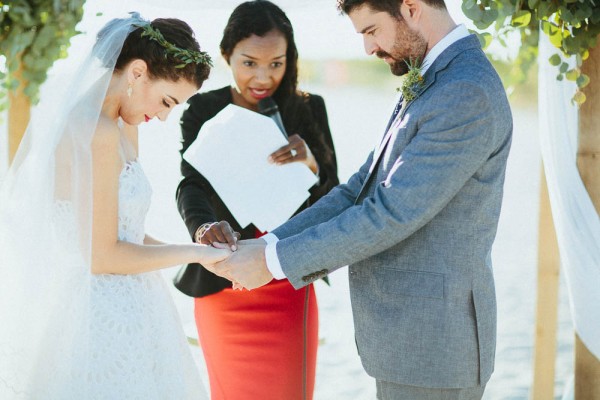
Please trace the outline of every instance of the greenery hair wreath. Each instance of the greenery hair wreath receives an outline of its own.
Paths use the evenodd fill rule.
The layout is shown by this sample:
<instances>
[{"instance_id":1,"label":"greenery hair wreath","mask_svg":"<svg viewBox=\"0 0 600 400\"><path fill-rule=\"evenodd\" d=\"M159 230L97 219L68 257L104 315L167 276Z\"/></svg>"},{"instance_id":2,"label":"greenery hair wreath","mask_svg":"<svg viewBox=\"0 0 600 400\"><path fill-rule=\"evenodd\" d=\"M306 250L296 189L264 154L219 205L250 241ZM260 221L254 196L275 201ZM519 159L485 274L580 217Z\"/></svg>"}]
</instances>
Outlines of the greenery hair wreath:
<instances>
[{"instance_id":1,"label":"greenery hair wreath","mask_svg":"<svg viewBox=\"0 0 600 400\"><path fill-rule=\"evenodd\" d=\"M213 66L211 58L208 53L201 51L182 49L167 41L159 30L152 27L150 22L145 21L144 23L138 23L133 25L142 29L141 37L147 37L151 40L155 41L165 49L166 54L171 55L182 63L178 65L174 68L182 68L191 63L208 65L209 67Z\"/></svg>"}]
</instances>

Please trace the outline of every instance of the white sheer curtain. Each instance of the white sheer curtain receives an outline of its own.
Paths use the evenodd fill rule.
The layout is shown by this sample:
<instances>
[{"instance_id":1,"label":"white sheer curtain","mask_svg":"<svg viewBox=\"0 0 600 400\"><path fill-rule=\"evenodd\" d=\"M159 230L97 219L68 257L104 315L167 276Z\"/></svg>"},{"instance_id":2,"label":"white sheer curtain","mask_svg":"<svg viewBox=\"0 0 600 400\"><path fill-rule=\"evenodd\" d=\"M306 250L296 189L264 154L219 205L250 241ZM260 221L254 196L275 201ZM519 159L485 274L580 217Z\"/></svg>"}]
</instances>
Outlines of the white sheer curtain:
<instances>
[{"instance_id":1,"label":"white sheer curtain","mask_svg":"<svg viewBox=\"0 0 600 400\"><path fill-rule=\"evenodd\" d=\"M596 357L600 359L600 219L583 184L576 166L578 115L577 107L570 102L575 90L575 84L571 82L560 82L556 80L557 71L546 60L557 51L549 42L544 34L540 34L539 60L539 108L541 149L549 191L553 217L556 228L563 271L566 278L569 294L571 312L575 329L582 341Z\"/></svg>"}]
</instances>

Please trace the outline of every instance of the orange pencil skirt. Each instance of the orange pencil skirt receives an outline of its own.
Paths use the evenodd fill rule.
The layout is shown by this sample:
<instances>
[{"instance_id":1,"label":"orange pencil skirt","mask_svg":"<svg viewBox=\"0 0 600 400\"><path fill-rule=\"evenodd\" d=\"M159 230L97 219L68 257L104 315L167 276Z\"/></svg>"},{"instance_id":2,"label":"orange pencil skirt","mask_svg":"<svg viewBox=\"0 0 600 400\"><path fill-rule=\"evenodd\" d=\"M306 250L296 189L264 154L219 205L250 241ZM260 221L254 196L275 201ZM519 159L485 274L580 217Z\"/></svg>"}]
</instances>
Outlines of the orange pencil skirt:
<instances>
[{"instance_id":1,"label":"orange pencil skirt","mask_svg":"<svg viewBox=\"0 0 600 400\"><path fill-rule=\"evenodd\" d=\"M259 289L239 291L227 289L215 294L195 299L195 316L201 345L207 366L210 384L211 400L309 400L313 398L318 340L318 310L313 284L296 291L287 280L274 280Z\"/></svg>"}]
</instances>

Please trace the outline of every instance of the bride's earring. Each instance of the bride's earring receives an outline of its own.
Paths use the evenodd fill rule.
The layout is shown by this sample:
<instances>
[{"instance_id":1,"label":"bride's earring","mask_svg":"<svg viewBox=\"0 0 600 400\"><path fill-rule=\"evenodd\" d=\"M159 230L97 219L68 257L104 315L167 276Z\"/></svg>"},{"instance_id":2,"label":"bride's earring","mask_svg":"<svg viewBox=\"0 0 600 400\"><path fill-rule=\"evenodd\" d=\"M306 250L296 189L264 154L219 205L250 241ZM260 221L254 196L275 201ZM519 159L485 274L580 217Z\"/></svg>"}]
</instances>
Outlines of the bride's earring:
<instances>
[{"instance_id":1,"label":"bride's earring","mask_svg":"<svg viewBox=\"0 0 600 400\"><path fill-rule=\"evenodd\" d=\"M130 99L133 91L132 85L130 83L127 90L127 95Z\"/></svg>"}]
</instances>

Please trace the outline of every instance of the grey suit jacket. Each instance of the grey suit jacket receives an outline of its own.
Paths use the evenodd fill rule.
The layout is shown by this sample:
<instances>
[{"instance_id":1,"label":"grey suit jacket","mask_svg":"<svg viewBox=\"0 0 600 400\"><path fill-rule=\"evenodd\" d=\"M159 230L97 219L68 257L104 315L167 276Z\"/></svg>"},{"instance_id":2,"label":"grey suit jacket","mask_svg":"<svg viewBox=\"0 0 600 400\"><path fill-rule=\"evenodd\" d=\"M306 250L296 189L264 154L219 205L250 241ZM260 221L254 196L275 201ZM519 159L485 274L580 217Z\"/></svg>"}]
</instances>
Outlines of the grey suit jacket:
<instances>
[{"instance_id":1,"label":"grey suit jacket","mask_svg":"<svg viewBox=\"0 0 600 400\"><path fill-rule=\"evenodd\" d=\"M295 287L301 287L338 268L348 265L357 347L366 372L381 380L423 387L451 388L470 387L487 382L493 370L496 338L496 302L491 260L491 249L496 233L501 204L506 163L512 137L512 116L502 83L483 53L476 36L470 36L454 43L437 58L425 75L425 87L417 99L403 107L401 123L389 129L380 145L348 182L335 188L318 202L272 232L280 239L276 248L284 273Z\"/></svg>"}]
</instances>

